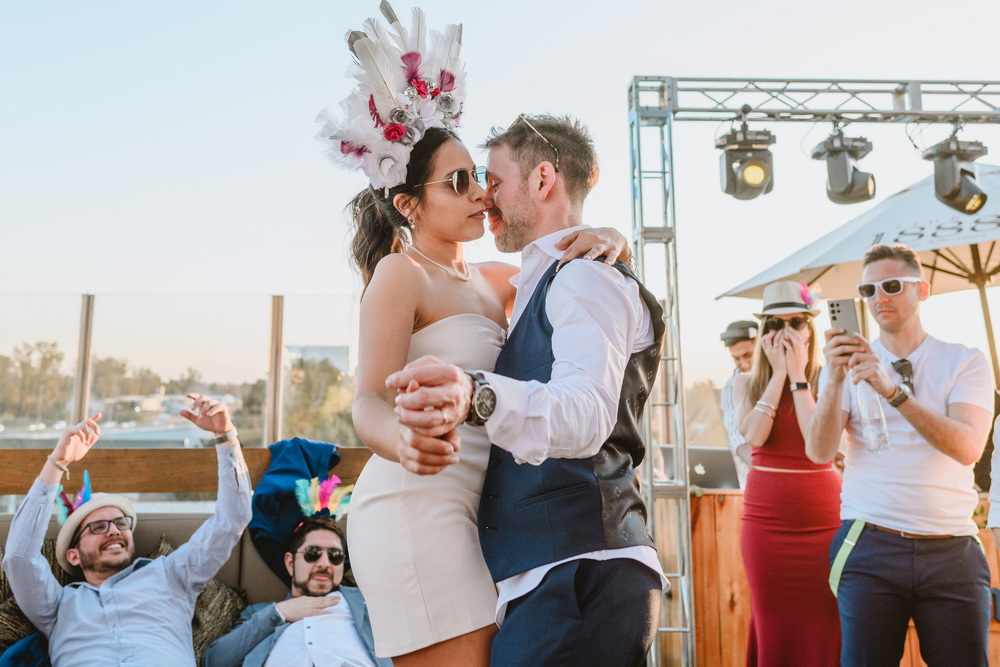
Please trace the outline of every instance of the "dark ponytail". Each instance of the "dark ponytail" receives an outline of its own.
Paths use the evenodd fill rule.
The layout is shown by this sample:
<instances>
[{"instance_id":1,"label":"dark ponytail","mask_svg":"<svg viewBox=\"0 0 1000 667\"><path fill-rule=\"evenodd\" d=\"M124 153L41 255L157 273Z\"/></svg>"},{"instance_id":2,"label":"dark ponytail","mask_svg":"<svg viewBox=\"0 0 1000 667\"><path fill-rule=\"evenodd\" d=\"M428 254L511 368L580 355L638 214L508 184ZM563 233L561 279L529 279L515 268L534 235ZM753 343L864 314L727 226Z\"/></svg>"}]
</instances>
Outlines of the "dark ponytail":
<instances>
[{"instance_id":1,"label":"dark ponytail","mask_svg":"<svg viewBox=\"0 0 1000 667\"><path fill-rule=\"evenodd\" d=\"M418 204L422 200L423 190L419 185L428 181L433 170L434 157L441 146L449 140L459 138L452 132L442 128L430 128L413 147L407 169L406 182L389 189L387 197L384 190L369 187L359 193L350 201L346 209L352 223L354 234L351 245L352 259L362 275L364 287L367 288L379 261L388 254L402 251L409 242L412 234L411 225L392 203L397 193L413 196Z\"/></svg>"}]
</instances>

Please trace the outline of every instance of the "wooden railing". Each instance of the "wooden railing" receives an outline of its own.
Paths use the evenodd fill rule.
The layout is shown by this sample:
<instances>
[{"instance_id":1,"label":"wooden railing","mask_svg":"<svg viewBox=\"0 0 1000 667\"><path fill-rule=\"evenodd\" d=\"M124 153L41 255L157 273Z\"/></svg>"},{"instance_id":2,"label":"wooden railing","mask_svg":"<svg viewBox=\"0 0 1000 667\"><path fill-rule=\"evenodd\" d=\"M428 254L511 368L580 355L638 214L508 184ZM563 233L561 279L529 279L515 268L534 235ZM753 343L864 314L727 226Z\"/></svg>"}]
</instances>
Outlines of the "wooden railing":
<instances>
[{"instance_id":1,"label":"wooden railing","mask_svg":"<svg viewBox=\"0 0 1000 667\"><path fill-rule=\"evenodd\" d=\"M691 496L693 569L695 604L697 664L701 667L728 667L745 664L750 610L750 594L745 576L739 544L743 499L742 491L718 491L706 491L702 497ZM991 575L991 586L1000 588L1000 558L988 530L980 529L980 538L984 544ZM926 667L926 663L920 658L919 645L912 623L908 633L901 667ZM989 665L1000 665L1000 623L993 619L990 630ZM986 516L986 501L983 497L976 513L977 517Z\"/></svg>"},{"instance_id":2,"label":"wooden railing","mask_svg":"<svg viewBox=\"0 0 1000 667\"><path fill-rule=\"evenodd\" d=\"M217 490L218 468L215 448L200 449L94 449L80 462L72 466L72 478L66 485L68 489L80 483L83 470L89 470L94 490L113 493L137 492L158 493L181 493L204 492L213 493ZM43 466L49 450L0 450L0 494L25 494ZM345 485L354 483L371 454L367 448L339 448L341 461L333 470ZM243 448L244 455L255 487L270 463L270 451L266 448Z\"/></svg>"}]
</instances>

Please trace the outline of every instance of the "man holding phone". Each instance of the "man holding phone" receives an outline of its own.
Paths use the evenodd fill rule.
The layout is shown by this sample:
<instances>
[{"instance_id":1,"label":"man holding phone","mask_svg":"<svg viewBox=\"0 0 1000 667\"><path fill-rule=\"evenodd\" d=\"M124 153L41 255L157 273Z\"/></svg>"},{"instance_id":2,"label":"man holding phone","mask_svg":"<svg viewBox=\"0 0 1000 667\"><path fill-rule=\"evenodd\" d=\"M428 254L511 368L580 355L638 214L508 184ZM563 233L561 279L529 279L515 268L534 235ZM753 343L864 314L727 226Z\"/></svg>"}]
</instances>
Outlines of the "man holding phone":
<instances>
[{"instance_id":1,"label":"man holding phone","mask_svg":"<svg viewBox=\"0 0 1000 667\"><path fill-rule=\"evenodd\" d=\"M985 355L963 345L940 342L923 331L918 304L928 298L930 289L916 254L904 245L870 247L863 260L863 282L857 287L879 327L879 338L871 342L840 327L826 331L826 366L821 377L819 401L806 431L806 452L815 463L831 461L839 448L841 433L846 430L846 466L842 489L841 527L831 544L831 587L837 596L842 630L841 665L898 664L901 659L909 620L914 619L924 660L929 664L987 665L990 602L988 568L972 515L979 499L973 487L973 466L982 454L992 415L993 388ZM864 380L883 398L890 449L870 452L863 435L855 385Z\"/></svg>"}]
</instances>

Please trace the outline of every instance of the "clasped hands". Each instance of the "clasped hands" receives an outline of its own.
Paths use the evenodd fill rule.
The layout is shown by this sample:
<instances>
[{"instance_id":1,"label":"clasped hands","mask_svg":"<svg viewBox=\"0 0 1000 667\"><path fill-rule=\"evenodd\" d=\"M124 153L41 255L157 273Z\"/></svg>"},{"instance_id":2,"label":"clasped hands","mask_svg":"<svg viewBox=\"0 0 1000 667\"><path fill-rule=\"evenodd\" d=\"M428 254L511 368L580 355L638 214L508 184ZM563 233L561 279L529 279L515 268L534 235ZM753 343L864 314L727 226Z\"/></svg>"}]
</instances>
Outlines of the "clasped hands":
<instances>
[{"instance_id":1,"label":"clasped hands","mask_svg":"<svg viewBox=\"0 0 1000 667\"><path fill-rule=\"evenodd\" d=\"M806 381L805 372L809 358L809 334L808 330L799 331L787 326L781 330L769 332L761 339L761 347L775 375L784 375L794 382Z\"/></svg>"},{"instance_id":2,"label":"clasped hands","mask_svg":"<svg viewBox=\"0 0 1000 667\"><path fill-rule=\"evenodd\" d=\"M386 386L397 391L394 411L401 426L398 447L399 464L411 472L424 475L436 474L458 461L461 442L456 428L464 422L469 412L472 389L472 380L462 369L431 356L425 356L412 362L386 379Z\"/></svg>"},{"instance_id":3,"label":"clasped hands","mask_svg":"<svg viewBox=\"0 0 1000 667\"><path fill-rule=\"evenodd\" d=\"M863 379L880 395L886 398L891 397L896 390L896 384L890 377L881 361L867 340L859 334L848 335L843 328L833 328L825 332L826 343L824 352L829 372L834 379L841 381L846 378L846 373L850 370L853 384L857 385Z\"/></svg>"}]
</instances>

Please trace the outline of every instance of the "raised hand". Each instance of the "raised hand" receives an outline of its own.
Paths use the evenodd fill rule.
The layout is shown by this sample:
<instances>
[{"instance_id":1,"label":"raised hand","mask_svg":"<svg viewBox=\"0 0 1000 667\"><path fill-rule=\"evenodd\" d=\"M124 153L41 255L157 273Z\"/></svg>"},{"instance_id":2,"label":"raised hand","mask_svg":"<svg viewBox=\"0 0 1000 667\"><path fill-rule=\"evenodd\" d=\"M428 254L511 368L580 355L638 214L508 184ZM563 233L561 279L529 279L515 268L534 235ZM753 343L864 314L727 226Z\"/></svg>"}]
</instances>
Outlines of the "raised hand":
<instances>
[{"instance_id":1,"label":"raised hand","mask_svg":"<svg viewBox=\"0 0 1000 667\"><path fill-rule=\"evenodd\" d=\"M783 346L785 353L787 372L790 380L797 382L807 381L805 374L809 359L809 329L799 331L789 328L784 331Z\"/></svg>"},{"instance_id":2,"label":"raised hand","mask_svg":"<svg viewBox=\"0 0 1000 667\"><path fill-rule=\"evenodd\" d=\"M101 417L101 413L97 413L93 417L86 419L75 425L67 427L63 432L51 455L53 459L63 464L68 464L82 459L99 438L100 434L100 428L97 422Z\"/></svg>"},{"instance_id":3,"label":"raised hand","mask_svg":"<svg viewBox=\"0 0 1000 667\"><path fill-rule=\"evenodd\" d=\"M179 414L201 429L219 435L223 434L234 428L229 414L225 404L200 394L191 393L186 396L194 401L191 410L181 410Z\"/></svg>"},{"instance_id":4,"label":"raised hand","mask_svg":"<svg viewBox=\"0 0 1000 667\"><path fill-rule=\"evenodd\" d=\"M786 353L783 343L784 338L783 334L783 330L769 332L763 336L761 343L762 350L769 362L773 371L773 375L783 377L787 375Z\"/></svg>"}]
</instances>

